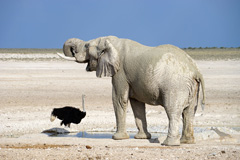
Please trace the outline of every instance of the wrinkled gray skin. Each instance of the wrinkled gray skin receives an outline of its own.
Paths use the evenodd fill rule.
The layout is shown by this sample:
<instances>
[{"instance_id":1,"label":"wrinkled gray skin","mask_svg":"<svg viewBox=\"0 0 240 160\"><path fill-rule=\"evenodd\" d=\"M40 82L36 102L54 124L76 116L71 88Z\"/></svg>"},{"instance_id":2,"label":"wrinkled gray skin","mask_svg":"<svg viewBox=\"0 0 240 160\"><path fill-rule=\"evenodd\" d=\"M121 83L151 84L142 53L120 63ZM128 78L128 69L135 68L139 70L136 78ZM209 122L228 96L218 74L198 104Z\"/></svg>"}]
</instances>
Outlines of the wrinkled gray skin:
<instances>
[{"instance_id":1,"label":"wrinkled gray skin","mask_svg":"<svg viewBox=\"0 0 240 160\"><path fill-rule=\"evenodd\" d=\"M112 99L115 112L117 127L117 131L112 138L117 140L130 138L126 131L126 115L128 100L130 100L131 105L135 118L136 125L139 131L134 138L143 139L150 139L151 135L147 130L147 125L145 109L145 104L156 105L160 105L165 108L169 121L169 127L167 137L162 145L180 145L180 143L194 143L193 119L198 105L199 89L201 83L202 88L203 98L202 104L204 104L204 83L203 78L196 65L193 61L183 50L171 45L163 45L156 47L151 47L142 45L134 41L127 39L122 39L112 36L98 38L85 42L75 38L67 40L64 45L63 49L65 56L71 57L75 57L75 61L81 63L88 63L86 71L96 71L96 77L108 76L112 77ZM181 139L179 135L179 123L182 114L183 120L183 129Z\"/></svg>"}]
</instances>

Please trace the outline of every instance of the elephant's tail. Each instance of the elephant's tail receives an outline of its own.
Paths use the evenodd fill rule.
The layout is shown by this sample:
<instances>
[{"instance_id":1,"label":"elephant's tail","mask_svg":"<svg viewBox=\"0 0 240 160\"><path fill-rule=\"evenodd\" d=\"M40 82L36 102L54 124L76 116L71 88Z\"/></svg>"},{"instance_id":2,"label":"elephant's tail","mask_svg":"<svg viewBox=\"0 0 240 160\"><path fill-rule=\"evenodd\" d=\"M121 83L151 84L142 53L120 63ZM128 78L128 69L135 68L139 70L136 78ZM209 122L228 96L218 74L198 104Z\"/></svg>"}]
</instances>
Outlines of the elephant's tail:
<instances>
[{"instance_id":1,"label":"elephant's tail","mask_svg":"<svg viewBox=\"0 0 240 160\"><path fill-rule=\"evenodd\" d=\"M201 102L202 110L204 110L205 106L205 85L203 77L201 73L199 73L199 80L201 84L202 94L202 101Z\"/></svg>"}]
</instances>

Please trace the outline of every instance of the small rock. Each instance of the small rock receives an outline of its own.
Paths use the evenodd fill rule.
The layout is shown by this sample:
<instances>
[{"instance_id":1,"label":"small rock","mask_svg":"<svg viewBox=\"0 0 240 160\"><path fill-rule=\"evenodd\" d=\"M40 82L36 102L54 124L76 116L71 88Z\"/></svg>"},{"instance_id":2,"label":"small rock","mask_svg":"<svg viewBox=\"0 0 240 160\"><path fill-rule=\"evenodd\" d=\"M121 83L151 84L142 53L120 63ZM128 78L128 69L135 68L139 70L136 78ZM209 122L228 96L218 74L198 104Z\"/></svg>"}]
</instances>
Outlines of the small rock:
<instances>
[{"instance_id":1,"label":"small rock","mask_svg":"<svg viewBox=\"0 0 240 160\"><path fill-rule=\"evenodd\" d=\"M223 150L223 151L220 152L224 154L227 152Z\"/></svg>"},{"instance_id":2,"label":"small rock","mask_svg":"<svg viewBox=\"0 0 240 160\"><path fill-rule=\"evenodd\" d=\"M216 156L216 153L210 153L209 156Z\"/></svg>"},{"instance_id":3,"label":"small rock","mask_svg":"<svg viewBox=\"0 0 240 160\"><path fill-rule=\"evenodd\" d=\"M88 145L86 145L87 150L88 149L92 149L92 147Z\"/></svg>"}]
</instances>

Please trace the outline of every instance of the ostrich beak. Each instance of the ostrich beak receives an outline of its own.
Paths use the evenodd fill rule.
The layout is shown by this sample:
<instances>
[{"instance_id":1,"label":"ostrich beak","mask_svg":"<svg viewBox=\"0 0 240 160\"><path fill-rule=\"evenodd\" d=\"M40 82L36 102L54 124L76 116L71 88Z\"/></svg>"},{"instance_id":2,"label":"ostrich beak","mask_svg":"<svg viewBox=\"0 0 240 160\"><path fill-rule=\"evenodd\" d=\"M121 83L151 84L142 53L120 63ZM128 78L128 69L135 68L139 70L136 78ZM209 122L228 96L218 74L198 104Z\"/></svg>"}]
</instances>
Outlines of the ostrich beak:
<instances>
[{"instance_id":1,"label":"ostrich beak","mask_svg":"<svg viewBox=\"0 0 240 160\"><path fill-rule=\"evenodd\" d=\"M55 117L52 113L50 119L51 123L52 122L56 119L56 115Z\"/></svg>"},{"instance_id":2,"label":"ostrich beak","mask_svg":"<svg viewBox=\"0 0 240 160\"><path fill-rule=\"evenodd\" d=\"M76 61L76 58L74 57L68 57L60 53L57 53L59 57L60 57L66 60L72 61Z\"/></svg>"}]
</instances>

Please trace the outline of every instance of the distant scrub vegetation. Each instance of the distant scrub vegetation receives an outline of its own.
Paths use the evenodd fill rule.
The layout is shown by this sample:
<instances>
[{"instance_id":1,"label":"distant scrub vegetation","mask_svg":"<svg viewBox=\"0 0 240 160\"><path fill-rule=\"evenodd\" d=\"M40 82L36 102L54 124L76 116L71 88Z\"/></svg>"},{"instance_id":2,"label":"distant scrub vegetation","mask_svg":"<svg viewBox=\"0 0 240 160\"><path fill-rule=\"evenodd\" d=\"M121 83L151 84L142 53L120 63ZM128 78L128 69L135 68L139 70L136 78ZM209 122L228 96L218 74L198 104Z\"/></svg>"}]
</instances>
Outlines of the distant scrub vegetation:
<instances>
[{"instance_id":1,"label":"distant scrub vegetation","mask_svg":"<svg viewBox=\"0 0 240 160\"><path fill-rule=\"evenodd\" d=\"M237 48L232 47L228 48L229 47L218 47L220 48L216 47L204 47L206 48L200 47L190 47L186 48L182 48L185 49L240 49L240 47L235 47Z\"/></svg>"},{"instance_id":2,"label":"distant scrub vegetation","mask_svg":"<svg viewBox=\"0 0 240 160\"><path fill-rule=\"evenodd\" d=\"M51 53L62 52L62 49L54 48L50 49L34 48L0 48L0 53ZM195 47L190 47L186 48L181 48L186 51L191 50L199 50L204 49L202 50L211 49L222 49L239 50L240 48L240 47L234 48L230 47L232 48L221 47L217 48L219 47L204 47L206 48L198 47L199 48Z\"/></svg>"},{"instance_id":3,"label":"distant scrub vegetation","mask_svg":"<svg viewBox=\"0 0 240 160\"><path fill-rule=\"evenodd\" d=\"M197 48L189 47L187 48L183 48L183 50L187 52L193 59L200 60L217 60L224 59L222 60L236 59L240 59L240 47L235 48L231 48L219 47L221 48L213 47L207 47L203 48L201 47ZM0 48L0 54L2 53L9 54L13 53L26 54L32 54L37 53L46 54L50 53L54 54L58 52L62 53L63 52L62 49L41 49L23 48Z\"/></svg>"},{"instance_id":4,"label":"distant scrub vegetation","mask_svg":"<svg viewBox=\"0 0 240 160\"><path fill-rule=\"evenodd\" d=\"M194 48L188 47L190 48L184 48L183 50L189 54L193 59L204 60L217 60L224 59L222 60L236 59L240 59L240 47L236 48L231 48L219 47L221 48L214 47L208 48L210 47L202 48Z\"/></svg>"},{"instance_id":5,"label":"distant scrub vegetation","mask_svg":"<svg viewBox=\"0 0 240 160\"><path fill-rule=\"evenodd\" d=\"M27 53L25 54L32 53L51 53L62 52L62 49L44 49L28 48L0 48L0 53L24 53L22 54Z\"/></svg>"}]
</instances>

